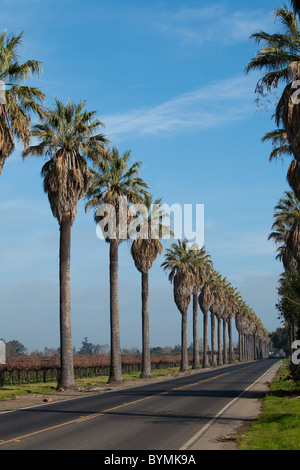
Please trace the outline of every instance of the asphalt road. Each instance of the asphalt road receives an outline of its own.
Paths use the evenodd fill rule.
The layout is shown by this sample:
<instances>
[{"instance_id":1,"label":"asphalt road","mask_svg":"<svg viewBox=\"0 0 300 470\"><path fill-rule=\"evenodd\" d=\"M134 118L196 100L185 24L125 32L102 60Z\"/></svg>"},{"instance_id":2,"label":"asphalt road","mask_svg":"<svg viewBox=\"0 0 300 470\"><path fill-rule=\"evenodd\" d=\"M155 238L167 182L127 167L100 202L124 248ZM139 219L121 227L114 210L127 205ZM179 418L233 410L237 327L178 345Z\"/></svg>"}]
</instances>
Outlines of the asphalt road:
<instances>
[{"instance_id":1,"label":"asphalt road","mask_svg":"<svg viewBox=\"0 0 300 470\"><path fill-rule=\"evenodd\" d=\"M212 369L170 380L74 399L6 413L0 413L0 450L156 450L179 450L231 402L273 366L276 360L267 359L248 363L233 365L216 369ZM246 392L248 398L251 397L251 389Z\"/></svg>"}]
</instances>

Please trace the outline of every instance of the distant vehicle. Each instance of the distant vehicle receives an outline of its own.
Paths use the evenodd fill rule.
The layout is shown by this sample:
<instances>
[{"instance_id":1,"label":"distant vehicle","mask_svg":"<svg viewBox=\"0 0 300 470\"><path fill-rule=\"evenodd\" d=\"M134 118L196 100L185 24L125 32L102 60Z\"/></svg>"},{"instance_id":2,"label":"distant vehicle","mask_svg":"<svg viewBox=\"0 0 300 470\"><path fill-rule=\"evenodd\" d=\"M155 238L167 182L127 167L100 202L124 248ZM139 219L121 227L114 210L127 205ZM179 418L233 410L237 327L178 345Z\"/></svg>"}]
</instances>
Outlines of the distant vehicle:
<instances>
[{"instance_id":1,"label":"distant vehicle","mask_svg":"<svg viewBox=\"0 0 300 470\"><path fill-rule=\"evenodd\" d=\"M280 354L278 354L270 353L269 355L269 359L275 359L273 358L280 359L284 359L282 358L286 357Z\"/></svg>"}]
</instances>

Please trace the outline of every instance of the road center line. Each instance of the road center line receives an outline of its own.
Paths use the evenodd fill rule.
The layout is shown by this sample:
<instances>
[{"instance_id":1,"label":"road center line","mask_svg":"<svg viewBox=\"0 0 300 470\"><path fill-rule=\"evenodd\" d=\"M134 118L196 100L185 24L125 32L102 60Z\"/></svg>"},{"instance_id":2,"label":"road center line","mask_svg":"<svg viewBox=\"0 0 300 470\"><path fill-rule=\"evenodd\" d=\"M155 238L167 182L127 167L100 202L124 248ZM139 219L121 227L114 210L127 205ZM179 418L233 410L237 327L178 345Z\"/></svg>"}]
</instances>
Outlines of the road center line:
<instances>
[{"instance_id":1,"label":"road center line","mask_svg":"<svg viewBox=\"0 0 300 470\"><path fill-rule=\"evenodd\" d=\"M8 443L15 442L19 442L23 439L30 437L49 431L60 428L72 424L84 422L94 418L102 416L112 411L131 405L153 398L171 393L178 390L181 390L188 387L192 387L197 385L203 383L222 377L236 371L230 371L207 379L201 380L196 382L171 389L171 390L152 395L130 402L121 404L109 409L104 410L90 415L72 420L50 427L41 429L41 430L30 433L4 441L0 441L0 446Z\"/></svg>"}]
</instances>

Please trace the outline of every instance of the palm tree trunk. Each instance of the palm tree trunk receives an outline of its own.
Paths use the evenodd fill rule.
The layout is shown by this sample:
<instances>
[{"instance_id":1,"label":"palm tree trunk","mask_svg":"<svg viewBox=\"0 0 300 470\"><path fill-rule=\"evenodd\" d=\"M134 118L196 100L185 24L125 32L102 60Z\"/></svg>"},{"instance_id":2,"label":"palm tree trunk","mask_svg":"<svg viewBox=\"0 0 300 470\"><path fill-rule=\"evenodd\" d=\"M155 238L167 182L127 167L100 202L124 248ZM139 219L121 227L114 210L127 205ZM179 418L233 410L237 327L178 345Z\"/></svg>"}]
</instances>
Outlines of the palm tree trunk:
<instances>
[{"instance_id":1,"label":"palm tree trunk","mask_svg":"<svg viewBox=\"0 0 300 470\"><path fill-rule=\"evenodd\" d=\"M60 246L59 265L60 287L60 371L57 389L69 389L75 387L74 372L72 343L71 332L71 313L70 290L70 258L71 236L71 215L69 211L63 215L60 227Z\"/></svg>"},{"instance_id":2,"label":"palm tree trunk","mask_svg":"<svg viewBox=\"0 0 300 470\"><path fill-rule=\"evenodd\" d=\"M200 367L199 351L198 330L198 309L197 292L194 292L193 295L193 369L199 369Z\"/></svg>"},{"instance_id":3,"label":"palm tree trunk","mask_svg":"<svg viewBox=\"0 0 300 470\"><path fill-rule=\"evenodd\" d=\"M223 341L224 353L223 362L224 364L228 364L228 359L227 342L227 333L226 329L227 325L226 322L226 318L223 318Z\"/></svg>"},{"instance_id":4,"label":"palm tree trunk","mask_svg":"<svg viewBox=\"0 0 300 470\"><path fill-rule=\"evenodd\" d=\"M149 293L148 272L142 272L142 369L140 377L143 378L151 378L151 366L150 347L149 316Z\"/></svg>"},{"instance_id":5,"label":"palm tree trunk","mask_svg":"<svg viewBox=\"0 0 300 470\"><path fill-rule=\"evenodd\" d=\"M220 315L219 314L217 318L218 322L218 365L222 365L223 363L222 347L221 334L221 329L222 331L221 325L222 319Z\"/></svg>"},{"instance_id":6,"label":"palm tree trunk","mask_svg":"<svg viewBox=\"0 0 300 470\"><path fill-rule=\"evenodd\" d=\"M212 312L211 314L211 364L214 368L217 364L216 362L215 349L215 316Z\"/></svg>"},{"instance_id":7,"label":"palm tree trunk","mask_svg":"<svg viewBox=\"0 0 300 470\"><path fill-rule=\"evenodd\" d=\"M118 287L118 248L119 242L116 240L111 240L110 243L110 324L111 344L110 346L111 354L109 383L118 383L123 382L122 373L121 353L120 342L119 319Z\"/></svg>"},{"instance_id":8,"label":"palm tree trunk","mask_svg":"<svg viewBox=\"0 0 300 470\"><path fill-rule=\"evenodd\" d=\"M239 362L242 362L242 333L240 329L239 332Z\"/></svg>"},{"instance_id":9,"label":"palm tree trunk","mask_svg":"<svg viewBox=\"0 0 300 470\"><path fill-rule=\"evenodd\" d=\"M232 321L231 317L229 317L228 322L228 327L229 345L229 363L231 364L235 362L233 345L232 330Z\"/></svg>"},{"instance_id":10,"label":"palm tree trunk","mask_svg":"<svg viewBox=\"0 0 300 470\"><path fill-rule=\"evenodd\" d=\"M254 347L253 345L254 353L253 351L254 356L254 360L257 360L258 358L258 344L257 337L254 333L253 338Z\"/></svg>"},{"instance_id":11,"label":"palm tree trunk","mask_svg":"<svg viewBox=\"0 0 300 470\"><path fill-rule=\"evenodd\" d=\"M203 313L203 368L207 368L209 367L208 354L207 352L208 348L208 315L207 313Z\"/></svg>"},{"instance_id":12,"label":"palm tree trunk","mask_svg":"<svg viewBox=\"0 0 300 470\"><path fill-rule=\"evenodd\" d=\"M244 330L243 335L243 361L247 361L246 348L246 334Z\"/></svg>"},{"instance_id":13,"label":"palm tree trunk","mask_svg":"<svg viewBox=\"0 0 300 470\"><path fill-rule=\"evenodd\" d=\"M188 370L188 358L187 337L187 311L183 313L182 314L182 326L181 330L182 342L181 366L181 371L184 372Z\"/></svg>"}]
</instances>

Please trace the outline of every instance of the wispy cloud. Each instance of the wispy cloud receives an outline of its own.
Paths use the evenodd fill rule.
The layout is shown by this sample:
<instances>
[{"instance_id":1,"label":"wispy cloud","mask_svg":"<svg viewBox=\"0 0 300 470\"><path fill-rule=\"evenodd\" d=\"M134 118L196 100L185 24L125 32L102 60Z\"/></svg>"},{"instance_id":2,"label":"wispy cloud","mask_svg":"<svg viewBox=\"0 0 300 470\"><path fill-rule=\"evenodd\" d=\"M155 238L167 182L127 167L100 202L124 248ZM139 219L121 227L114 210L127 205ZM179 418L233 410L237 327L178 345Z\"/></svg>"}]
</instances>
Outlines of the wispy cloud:
<instances>
[{"instance_id":1,"label":"wispy cloud","mask_svg":"<svg viewBox=\"0 0 300 470\"><path fill-rule=\"evenodd\" d=\"M211 243L212 249L217 253L221 255L225 254L236 257L261 257L273 255L275 259L275 251L274 246L267 238L268 234L264 232L252 231L246 231L241 233L241 232L224 233L224 239L219 240Z\"/></svg>"},{"instance_id":2,"label":"wispy cloud","mask_svg":"<svg viewBox=\"0 0 300 470\"><path fill-rule=\"evenodd\" d=\"M209 6L189 8L183 7L177 10L166 11L162 13L158 19L153 19L153 26L162 33L178 38L180 43L199 46L209 42L221 45L247 41L252 33L261 29L270 29L272 14L268 11L262 9L256 10L247 10L243 9L231 11L224 5L213 4Z\"/></svg>"},{"instance_id":3,"label":"wispy cloud","mask_svg":"<svg viewBox=\"0 0 300 470\"><path fill-rule=\"evenodd\" d=\"M255 84L255 78L242 76L229 79L221 80L175 97L151 108L143 107L119 114L107 115L100 117L106 127L105 134L111 138L121 140L133 136L142 136L183 132L199 129L209 129L227 123L246 118L255 112L255 105L253 95Z\"/></svg>"}]
</instances>

